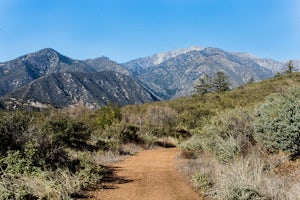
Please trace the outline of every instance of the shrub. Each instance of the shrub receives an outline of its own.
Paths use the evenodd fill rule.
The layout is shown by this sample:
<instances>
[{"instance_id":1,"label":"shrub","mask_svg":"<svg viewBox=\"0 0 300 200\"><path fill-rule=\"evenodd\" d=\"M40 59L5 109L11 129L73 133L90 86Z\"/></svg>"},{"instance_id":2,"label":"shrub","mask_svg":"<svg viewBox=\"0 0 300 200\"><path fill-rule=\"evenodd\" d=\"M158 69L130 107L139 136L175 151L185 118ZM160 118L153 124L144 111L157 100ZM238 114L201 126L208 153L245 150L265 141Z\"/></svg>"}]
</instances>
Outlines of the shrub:
<instances>
[{"instance_id":1,"label":"shrub","mask_svg":"<svg viewBox=\"0 0 300 200\"><path fill-rule=\"evenodd\" d=\"M25 146L25 150L21 152L22 151L16 150L18 151L8 151L6 156L0 159L0 165L3 171L4 169L6 173L14 174L23 174L27 175L36 174L41 172L41 168L44 164L44 160L39 158L38 154L38 150L34 145L33 143L27 143Z\"/></svg>"},{"instance_id":2,"label":"shrub","mask_svg":"<svg viewBox=\"0 0 300 200\"><path fill-rule=\"evenodd\" d=\"M88 140L91 134L91 131L89 127L84 124L84 123L75 119L71 119L69 116L63 115L58 115L53 117L48 121L44 127L44 132L49 133L51 134L52 144L52 145L57 146L67 146L73 148L82 148L87 146L86 144L86 140Z\"/></svg>"},{"instance_id":3,"label":"shrub","mask_svg":"<svg viewBox=\"0 0 300 200\"><path fill-rule=\"evenodd\" d=\"M99 150L107 151L111 150L112 151L116 151L118 149L119 145L119 140L107 139L100 138L96 143L96 148Z\"/></svg>"},{"instance_id":4,"label":"shrub","mask_svg":"<svg viewBox=\"0 0 300 200\"><path fill-rule=\"evenodd\" d=\"M266 101L266 102L258 106L256 110L255 123L256 139L261 143L266 146L268 150L272 151L277 150L282 150L297 154L300 153L300 87L289 90L286 94L278 95L271 95Z\"/></svg>"},{"instance_id":5,"label":"shrub","mask_svg":"<svg viewBox=\"0 0 300 200\"><path fill-rule=\"evenodd\" d=\"M207 176L200 173L197 173L192 176L192 181L194 185L195 186L204 192L210 187L212 183L211 182Z\"/></svg>"},{"instance_id":6,"label":"shrub","mask_svg":"<svg viewBox=\"0 0 300 200\"><path fill-rule=\"evenodd\" d=\"M268 160L263 160L256 154L258 153L254 153L246 158L242 158L231 163L226 165L222 164L218 164L215 166L213 166L214 170L213 181L214 183L211 189L209 189L207 193L214 199L225 200L260 200L275 199L273 200L287 199L285 195L285 183L282 178L282 176L279 180L276 176L266 169L268 164Z\"/></svg>"},{"instance_id":7,"label":"shrub","mask_svg":"<svg viewBox=\"0 0 300 200\"><path fill-rule=\"evenodd\" d=\"M85 158L81 158L83 159L80 159L80 170L75 174L78 178L80 182L81 189L95 188L97 185L101 180L106 172L106 169L103 168L99 166L93 162Z\"/></svg>"},{"instance_id":8,"label":"shrub","mask_svg":"<svg viewBox=\"0 0 300 200\"><path fill-rule=\"evenodd\" d=\"M253 136L254 131L253 129L252 118L248 111L240 109L236 109L216 116L211 119L210 123L203 127L202 132L206 137L203 141L203 147L205 148L215 155L218 160L222 162L229 162L235 159L239 155L245 155L249 152L251 148L255 143Z\"/></svg>"},{"instance_id":9,"label":"shrub","mask_svg":"<svg viewBox=\"0 0 300 200\"><path fill-rule=\"evenodd\" d=\"M33 199L31 200L38 199L38 198L32 194L32 189L28 186L24 180L20 179L17 177L12 176L6 173L1 173L0 178L0 200L15 199Z\"/></svg>"},{"instance_id":10,"label":"shrub","mask_svg":"<svg viewBox=\"0 0 300 200\"><path fill-rule=\"evenodd\" d=\"M120 108L117 106L113 106L109 104L109 105L102 107L96 112L98 116L97 118L98 124L99 125L101 129L105 129L106 127L110 126L115 122L117 121L118 122L121 120L122 116Z\"/></svg>"},{"instance_id":11,"label":"shrub","mask_svg":"<svg viewBox=\"0 0 300 200\"><path fill-rule=\"evenodd\" d=\"M136 142L134 143L139 142L139 138L137 133L139 129L139 128L133 125L129 125L125 126L121 132L121 140L123 143Z\"/></svg>"},{"instance_id":12,"label":"shrub","mask_svg":"<svg viewBox=\"0 0 300 200\"><path fill-rule=\"evenodd\" d=\"M150 132L153 135L158 136L156 137L169 136L174 136L176 135L177 115L176 111L173 109L168 107L152 106L148 106L146 111L145 112L142 116L143 120L140 125L143 125L143 132L146 133Z\"/></svg>"},{"instance_id":13,"label":"shrub","mask_svg":"<svg viewBox=\"0 0 300 200\"><path fill-rule=\"evenodd\" d=\"M0 154L4 155L7 150L19 150L24 143L26 142L24 139L24 134L27 130L29 128L31 116L27 114L18 111L16 112L0 112L0 139L1 143L0 148Z\"/></svg>"}]
</instances>

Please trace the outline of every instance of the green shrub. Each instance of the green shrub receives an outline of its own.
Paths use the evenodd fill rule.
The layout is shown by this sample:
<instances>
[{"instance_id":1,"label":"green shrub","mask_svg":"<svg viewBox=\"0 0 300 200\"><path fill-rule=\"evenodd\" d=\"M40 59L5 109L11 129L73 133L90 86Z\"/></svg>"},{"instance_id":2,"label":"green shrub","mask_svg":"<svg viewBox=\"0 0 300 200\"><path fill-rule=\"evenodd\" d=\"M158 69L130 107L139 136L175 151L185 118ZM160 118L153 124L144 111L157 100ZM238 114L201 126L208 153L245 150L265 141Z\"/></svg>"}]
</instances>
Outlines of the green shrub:
<instances>
[{"instance_id":1,"label":"green shrub","mask_svg":"<svg viewBox=\"0 0 300 200\"><path fill-rule=\"evenodd\" d=\"M210 187L212 183L211 182L207 176L200 173L197 173L192 176L192 181L194 185L195 186L204 192Z\"/></svg>"},{"instance_id":2,"label":"green shrub","mask_svg":"<svg viewBox=\"0 0 300 200\"><path fill-rule=\"evenodd\" d=\"M4 173L5 174L1 173L0 178L0 200L17 199L15 200L32 199L38 199L37 197L32 194L32 190L26 183L26 182L18 177L12 176L8 174Z\"/></svg>"},{"instance_id":3,"label":"green shrub","mask_svg":"<svg viewBox=\"0 0 300 200\"><path fill-rule=\"evenodd\" d=\"M44 132L49 133L51 136L52 141L52 145L57 146L65 146L73 148L82 148L87 146L86 141L90 138L91 134L91 129L86 125L82 122L65 115L58 115L53 117L48 121L44 127Z\"/></svg>"},{"instance_id":4,"label":"green shrub","mask_svg":"<svg viewBox=\"0 0 300 200\"><path fill-rule=\"evenodd\" d=\"M93 162L89 160L86 159L88 158L84 158L80 159L80 170L75 174L78 178L80 181L81 190L82 189L95 188L97 185L101 180L106 172L106 169L99 166Z\"/></svg>"},{"instance_id":5,"label":"green shrub","mask_svg":"<svg viewBox=\"0 0 300 200\"><path fill-rule=\"evenodd\" d=\"M248 111L240 109L234 109L234 110L218 115L212 118L209 124L202 128L202 135L205 135L203 141L203 147L215 155L218 160L222 162L229 162L235 159L239 155L243 155L247 154L255 143L253 136L254 131L253 126L252 118Z\"/></svg>"},{"instance_id":6,"label":"green shrub","mask_svg":"<svg viewBox=\"0 0 300 200\"><path fill-rule=\"evenodd\" d=\"M133 125L128 125L126 126L125 126L121 132L121 141L124 143L135 142L135 143L139 142L139 137L137 133L139 130L139 128Z\"/></svg>"},{"instance_id":7,"label":"green shrub","mask_svg":"<svg viewBox=\"0 0 300 200\"><path fill-rule=\"evenodd\" d=\"M262 104L258 106L256 110L255 123L256 138L258 141L266 146L268 150L272 151L277 150L282 150L287 151L293 153L300 153L300 87L289 90L286 94L279 95L281 94L272 95Z\"/></svg>"},{"instance_id":8,"label":"green shrub","mask_svg":"<svg viewBox=\"0 0 300 200\"><path fill-rule=\"evenodd\" d=\"M105 106L100 108L96 113L98 117L97 116L98 125L99 125L101 129L105 129L106 127L111 126L114 122L118 122L121 120L122 116L120 108L117 106L113 106L109 104L110 105Z\"/></svg>"},{"instance_id":9,"label":"green shrub","mask_svg":"<svg viewBox=\"0 0 300 200\"><path fill-rule=\"evenodd\" d=\"M100 150L107 151L111 150L112 151L116 151L119 147L119 140L110 139L106 139L100 138L96 143L96 148Z\"/></svg>"},{"instance_id":10,"label":"green shrub","mask_svg":"<svg viewBox=\"0 0 300 200\"><path fill-rule=\"evenodd\" d=\"M22 152L18 150L16 151L9 151L7 152L7 156L3 157L0 159L0 163L1 169L8 173L13 174L23 174L28 175L40 173L42 169L41 168L44 164L44 160L39 158L38 153L39 150L35 147L33 143L27 143L25 146L25 150Z\"/></svg>"},{"instance_id":11,"label":"green shrub","mask_svg":"<svg viewBox=\"0 0 300 200\"><path fill-rule=\"evenodd\" d=\"M21 147L26 141L24 138L24 133L28 130L30 123L31 116L28 114L23 113L18 111L14 112L0 112L0 139L1 143L0 148L0 155L4 155L7 150L19 150Z\"/></svg>"}]
</instances>

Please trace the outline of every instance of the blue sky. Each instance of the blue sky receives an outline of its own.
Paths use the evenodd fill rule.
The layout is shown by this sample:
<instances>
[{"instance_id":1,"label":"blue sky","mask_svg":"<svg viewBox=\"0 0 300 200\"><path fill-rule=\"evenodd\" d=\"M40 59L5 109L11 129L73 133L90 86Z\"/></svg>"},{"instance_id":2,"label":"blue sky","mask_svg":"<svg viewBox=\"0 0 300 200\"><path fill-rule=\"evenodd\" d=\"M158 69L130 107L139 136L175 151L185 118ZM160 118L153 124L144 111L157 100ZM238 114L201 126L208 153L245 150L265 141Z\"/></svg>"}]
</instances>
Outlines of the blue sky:
<instances>
[{"instance_id":1,"label":"blue sky","mask_svg":"<svg viewBox=\"0 0 300 200\"><path fill-rule=\"evenodd\" d=\"M229 51L248 52L263 57L272 58L276 60L300 59L300 0L294 0L0 0L0 62L10 60L22 55L48 47L54 48L61 53L75 59L95 58L104 55L118 62L124 62L138 57L142 57L165 51L193 46L210 47L217 47Z\"/></svg>"}]
</instances>

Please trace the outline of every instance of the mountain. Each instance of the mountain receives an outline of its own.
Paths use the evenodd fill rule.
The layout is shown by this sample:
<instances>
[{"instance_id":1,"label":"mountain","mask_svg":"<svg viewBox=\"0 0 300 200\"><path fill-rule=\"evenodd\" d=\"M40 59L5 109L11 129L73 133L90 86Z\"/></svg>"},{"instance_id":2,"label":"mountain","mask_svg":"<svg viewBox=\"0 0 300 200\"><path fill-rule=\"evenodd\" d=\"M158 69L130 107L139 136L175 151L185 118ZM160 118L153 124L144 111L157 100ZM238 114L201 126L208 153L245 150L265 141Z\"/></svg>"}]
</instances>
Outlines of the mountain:
<instances>
[{"instance_id":1,"label":"mountain","mask_svg":"<svg viewBox=\"0 0 300 200\"><path fill-rule=\"evenodd\" d=\"M20 57L10 61L0 63L0 98L5 102L0 104L0 108L5 105L13 106L13 104L26 104L37 107L42 107L47 104L51 104L57 107L77 104L81 102L91 106L97 106L105 104L107 102L117 102L121 105L141 103L157 100L165 100L189 95L194 92L194 86L198 79L205 74L213 75L218 71L223 71L229 76L232 83L232 88L245 84L251 79L258 81L266 79L273 76L277 72L286 70L286 63L280 62L270 59L261 58L247 53L229 52L216 48L210 48L193 47L167 52L160 53L144 58L140 58L121 64L115 62L106 57L100 57L95 59L77 60L70 58L59 53L53 49L48 48L29 54ZM300 60L294 60L295 71L300 70Z\"/></svg>"},{"instance_id":2,"label":"mountain","mask_svg":"<svg viewBox=\"0 0 300 200\"><path fill-rule=\"evenodd\" d=\"M119 64L114 61L113 61L108 58L103 56L95 59L88 59L84 60L85 63L91 67L96 71L98 72L102 71L106 71L110 70L115 71L122 74L129 75L129 71L125 68L123 67Z\"/></svg>"},{"instance_id":3,"label":"mountain","mask_svg":"<svg viewBox=\"0 0 300 200\"><path fill-rule=\"evenodd\" d=\"M28 54L20 57L11 61L0 63L0 97L19 88L27 84L28 84L34 80L46 75L53 73L68 71L93 72L95 71L92 67L88 66L85 62L69 58L60 54L53 49L47 48L34 53Z\"/></svg>"},{"instance_id":4,"label":"mountain","mask_svg":"<svg viewBox=\"0 0 300 200\"><path fill-rule=\"evenodd\" d=\"M106 104L107 102L118 103L119 105L136 104L157 100L155 96L151 94L145 85L129 76L129 71L107 57L100 57L95 59L79 60L72 59L59 53L50 47L36 52L28 54L7 62L0 63L0 97L3 103L0 103L0 108L7 107L11 107L25 105L33 107L43 107L50 104L56 107L60 107L77 104L82 101L85 105L97 107Z\"/></svg>"},{"instance_id":5,"label":"mountain","mask_svg":"<svg viewBox=\"0 0 300 200\"><path fill-rule=\"evenodd\" d=\"M77 72L92 73L102 71L111 70L126 74L130 73L125 69L115 62L110 60L106 57L102 57L95 59L90 59L83 61L79 60L75 60L65 56L50 48L47 48L30 54L28 54L20 57L11 61L0 63L0 96L2 96L17 89L18 88L27 84L34 80L46 75L54 73L63 72Z\"/></svg>"},{"instance_id":6,"label":"mountain","mask_svg":"<svg viewBox=\"0 0 300 200\"><path fill-rule=\"evenodd\" d=\"M139 104L157 100L154 96L143 87L135 80L129 76L111 71L104 71L100 72L91 73L73 72L68 72L54 73L42 77L33 81L27 85L22 87L15 91L3 97L3 101L8 108L20 105L23 106L36 107L43 108L50 104L56 107L61 107L83 103L85 105L91 107L97 107L105 105L109 102L116 103L121 106L129 104Z\"/></svg>"},{"instance_id":7,"label":"mountain","mask_svg":"<svg viewBox=\"0 0 300 200\"><path fill-rule=\"evenodd\" d=\"M228 52L217 48L201 48L194 47L182 50L183 51L178 50L173 54L172 52L168 53L156 54L152 56L144 58L140 58L123 64L122 65L129 70L134 77L138 79L154 91L163 99L171 99L192 94L194 90L194 85L197 81L199 77L205 74L212 75L219 71L225 72L230 78L233 88L244 84L252 78L256 81L264 80L273 76L278 71L283 71L286 67L284 63L269 59L264 59L245 53Z\"/></svg>"},{"instance_id":8,"label":"mountain","mask_svg":"<svg viewBox=\"0 0 300 200\"><path fill-rule=\"evenodd\" d=\"M177 56L182 54L187 53L194 50L201 50L204 48L198 47L192 47L188 48L180 49L172 51L171 51L155 54L151 56L143 58L139 58L125 63L121 65L123 66L130 71L135 75L137 75L141 73L146 69L154 66L166 61L171 58L173 58Z\"/></svg>"}]
</instances>

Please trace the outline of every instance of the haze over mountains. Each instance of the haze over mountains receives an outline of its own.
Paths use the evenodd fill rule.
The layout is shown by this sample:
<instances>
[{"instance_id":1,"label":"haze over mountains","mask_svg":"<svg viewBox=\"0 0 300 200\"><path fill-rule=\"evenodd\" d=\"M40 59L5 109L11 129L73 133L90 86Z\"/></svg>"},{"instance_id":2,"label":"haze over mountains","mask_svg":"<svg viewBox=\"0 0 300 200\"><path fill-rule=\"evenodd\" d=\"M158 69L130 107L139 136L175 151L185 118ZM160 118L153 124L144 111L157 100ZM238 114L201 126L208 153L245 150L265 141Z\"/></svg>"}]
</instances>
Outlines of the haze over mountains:
<instances>
[{"instance_id":1,"label":"haze over mountains","mask_svg":"<svg viewBox=\"0 0 300 200\"><path fill-rule=\"evenodd\" d=\"M258 81L272 77L275 73L286 69L285 63L269 59L264 59L245 53L234 53L215 48L208 48L192 47L190 48L156 54L151 56L134 60L121 64L113 61L106 57L100 57L95 59L79 60L72 59L59 53L54 50L49 48L25 55L11 61L0 63L0 96L2 103L2 107L17 107L21 105L25 105L33 107L43 107L47 105L52 105L56 107L60 107L79 104L81 102L88 106L97 107L107 104L109 102L121 105L146 103L157 100L164 100L192 94L194 90L194 85L200 76L204 74L212 75L218 71L223 71L231 78L233 88L246 83L251 79ZM300 70L300 61L295 61L295 70Z\"/></svg>"}]
</instances>

